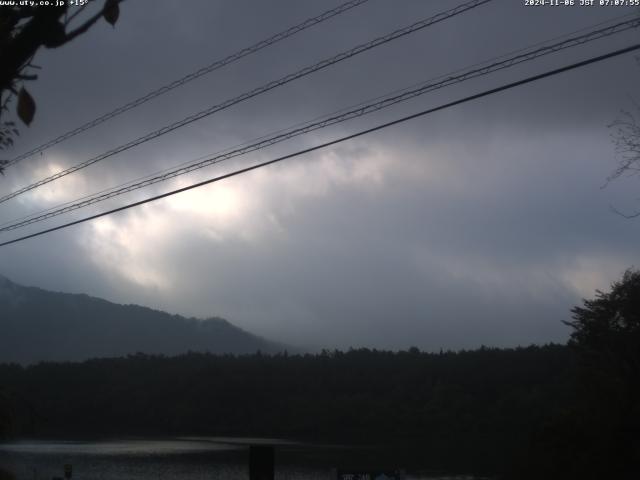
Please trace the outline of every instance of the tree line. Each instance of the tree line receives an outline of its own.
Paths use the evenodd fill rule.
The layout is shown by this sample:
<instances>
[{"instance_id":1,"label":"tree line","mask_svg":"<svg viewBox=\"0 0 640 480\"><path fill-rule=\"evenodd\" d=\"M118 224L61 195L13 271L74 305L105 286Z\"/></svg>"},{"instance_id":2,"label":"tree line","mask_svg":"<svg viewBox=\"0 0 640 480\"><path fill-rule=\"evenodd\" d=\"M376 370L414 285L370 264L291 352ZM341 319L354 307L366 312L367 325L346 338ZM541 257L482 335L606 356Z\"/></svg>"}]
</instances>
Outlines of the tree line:
<instances>
[{"instance_id":1,"label":"tree line","mask_svg":"<svg viewBox=\"0 0 640 480\"><path fill-rule=\"evenodd\" d=\"M640 272L629 271L611 290L573 309L572 334L568 344L501 349L484 347L470 351L427 353L414 348L398 352L373 350L325 351L318 354L234 355L191 353L173 357L139 354L121 358L94 359L78 363L44 363L28 366L0 364L5 435L73 437L84 436L163 435L266 436L307 440L387 444L403 442L421 451L426 463L435 468L501 475L507 478L633 479L640 473Z\"/></svg>"}]
</instances>

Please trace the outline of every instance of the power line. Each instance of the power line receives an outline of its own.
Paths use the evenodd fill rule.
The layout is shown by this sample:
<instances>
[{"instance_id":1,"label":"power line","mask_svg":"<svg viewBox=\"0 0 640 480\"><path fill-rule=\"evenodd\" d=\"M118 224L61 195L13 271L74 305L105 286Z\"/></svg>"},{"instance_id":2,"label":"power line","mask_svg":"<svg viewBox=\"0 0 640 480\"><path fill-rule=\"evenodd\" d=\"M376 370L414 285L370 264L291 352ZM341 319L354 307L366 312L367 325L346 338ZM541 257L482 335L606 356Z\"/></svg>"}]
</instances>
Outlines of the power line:
<instances>
[{"instance_id":1,"label":"power line","mask_svg":"<svg viewBox=\"0 0 640 480\"><path fill-rule=\"evenodd\" d=\"M165 169L141 176L123 183L59 204L16 218L0 223L0 228L7 225L47 213L92 197L96 197L104 193L167 173L175 169L190 165L201 160L207 159L213 155L221 154L288 131L297 127L309 124L367 104L368 103L408 91L429 82L433 82L488 63L496 61L556 41L617 21L630 18L638 18L637 13L629 13L624 15L616 16L588 26L521 48L487 59L442 75L401 88L342 108L327 114L320 115L304 122L300 122L285 128L270 132L259 137L222 149L210 154L203 155L195 159L189 160Z\"/></svg>"},{"instance_id":2,"label":"power line","mask_svg":"<svg viewBox=\"0 0 640 480\"><path fill-rule=\"evenodd\" d=\"M147 94L132 101L38 146L10 160L5 168L64 141L105 122L127 111L137 107L151 100L198 78L221 68L303 31L369 1L370 0L350 0L338 6L324 12L276 34L253 45L244 48L224 58L214 62L152 91Z\"/></svg>"},{"instance_id":3,"label":"power line","mask_svg":"<svg viewBox=\"0 0 640 480\"><path fill-rule=\"evenodd\" d=\"M5 246L56 231L119 212L203 186L229 178L279 162L315 151L414 119L442 110L536 81L634 51L640 50L640 43L566 66L539 74L454 101L407 116L352 134L315 146L247 167L194 184L107 211L34 233L8 241L0 243L0 247Z\"/></svg>"},{"instance_id":4,"label":"power line","mask_svg":"<svg viewBox=\"0 0 640 480\"><path fill-rule=\"evenodd\" d=\"M282 131L272 136L263 137L257 141L195 161L134 181L49 209L40 214L34 214L0 225L0 232L7 232L49 219L121 195L249 153L290 139L298 136L368 114L414 98L429 92L471 79L486 75L572 47L616 34L640 26L640 18L635 18L602 28L524 53L519 54L478 68L473 68L461 74L437 77L444 79L437 82L423 83L416 87L404 90L397 94L388 96L368 104L361 104L340 114L322 118L318 121L312 121L300 127Z\"/></svg>"},{"instance_id":5,"label":"power line","mask_svg":"<svg viewBox=\"0 0 640 480\"><path fill-rule=\"evenodd\" d=\"M423 81L366 100L314 118L304 122L300 122L286 128L280 129L261 136L191 160L183 162L177 165L136 178L113 187L106 188L98 192L93 193L16 218L0 223L0 228L7 225L47 213L75 203L113 191L120 188L170 172L175 169L191 165L202 160L207 159L213 155L218 155L259 141L320 120L366 105L372 102L412 90L427 83L453 76L462 72L506 58L547 44L554 41L558 41L589 30L624 19L638 18L637 13L632 13L614 17L552 38L487 59L477 62L469 66Z\"/></svg>"},{"instance_id":6,"label":"power line","mask_svg":"<svg viewBox=\"0 0 640 480\"><path fill-rule=\"evenodd\" d=\"M122 152L213 114L254 97L352 57L450 18L489 2L493 0L473 0L468 2L377 38L329 58L273 81L233 98L191 115L171 124L111 150L8 194L0 198L0 203L5 202L19 195L87 167L102 160Z\"/></svg>"}]
</instances>

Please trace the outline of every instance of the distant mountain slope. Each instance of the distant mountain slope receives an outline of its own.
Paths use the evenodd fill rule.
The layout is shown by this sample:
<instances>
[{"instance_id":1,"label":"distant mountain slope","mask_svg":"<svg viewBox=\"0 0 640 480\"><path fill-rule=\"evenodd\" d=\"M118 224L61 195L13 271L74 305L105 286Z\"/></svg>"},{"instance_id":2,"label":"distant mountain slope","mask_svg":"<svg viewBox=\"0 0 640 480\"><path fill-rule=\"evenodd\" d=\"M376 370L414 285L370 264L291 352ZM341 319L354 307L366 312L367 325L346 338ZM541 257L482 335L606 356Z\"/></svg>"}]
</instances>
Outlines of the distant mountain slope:
<instances>
[{"instance_id":1,"label":"distant mountain slope","mask_svg":"<svg viewBox=\"0 0 640 480\"><path fill-rule=\"evenodd\" d=\"M220 353L253 353L257 351L272 352L284 349L278 345L244 331L221 318L202 320L184 317L135 305L120 305L82 294L57 293L31 287L24 287L0 276L0 362L30 363L47 360L62 361L81 360L89 358L120 356L137 353L173 355L193 351Z\"/></svg>"}]
</instances>

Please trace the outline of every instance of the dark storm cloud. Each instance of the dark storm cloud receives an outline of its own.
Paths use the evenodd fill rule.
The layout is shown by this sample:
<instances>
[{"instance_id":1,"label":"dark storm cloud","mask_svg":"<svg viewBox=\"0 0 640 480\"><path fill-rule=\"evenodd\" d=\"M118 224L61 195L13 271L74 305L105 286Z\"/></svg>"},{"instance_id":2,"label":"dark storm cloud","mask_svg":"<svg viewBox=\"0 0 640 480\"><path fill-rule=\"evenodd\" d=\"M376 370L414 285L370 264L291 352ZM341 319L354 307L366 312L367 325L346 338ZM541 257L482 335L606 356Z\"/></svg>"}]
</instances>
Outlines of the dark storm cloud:
<instances>
[{"instance_id":1,"label":"dark storm cloud","mask_svg":"<svg viewBox=\"0 0 640 480\"><path fill-rule=\"evenodd\" d=\"M640 225L610 213L609 204L630 206L636 184L617 184L599 189L615 164L607 126L635 93L640 71L631 55L442 112L345 145L135 211L0 250L1 272L20 282L59 290L85 292L122 302L140 303L189 315L221 315L246 328L284 341L320 346L370 345L397 348L414 344L430 349L561 341L567 336L561 321L579 298L605 287L636 260ZM3 220L209 153L379 95L629 12L596 8L526 8L520 2L498 1L350 60L119 155L32 195L0 207ZM115 31L103 23L70 46L40 54L41 78L30 87L38 101L38 121L23 136L22 151L199 67L332 6L335 2L152 2L126 2ZM347 48L455 5L453 1L373 1L369 4L182 88L21 164L2 181L13 189L53 168L70 165ZM536 63L433 93L408 104L252 155L252 161L267 158L551 68L617 48L638 39L637 32L558 54ZM189 177L201 179L231 167L222 166Z\"/></svg>"}]
</instances>

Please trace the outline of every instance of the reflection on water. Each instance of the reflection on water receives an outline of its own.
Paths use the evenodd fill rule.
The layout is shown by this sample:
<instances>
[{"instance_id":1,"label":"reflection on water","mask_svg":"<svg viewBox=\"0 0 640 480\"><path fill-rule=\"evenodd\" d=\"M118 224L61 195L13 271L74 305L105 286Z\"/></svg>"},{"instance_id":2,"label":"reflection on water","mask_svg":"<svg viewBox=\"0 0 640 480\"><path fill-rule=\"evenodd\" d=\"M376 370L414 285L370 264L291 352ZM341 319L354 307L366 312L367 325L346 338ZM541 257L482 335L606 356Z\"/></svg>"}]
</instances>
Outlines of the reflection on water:
<instances>
[{"instance_id":1,"label":"reflection on water","mask_svg":"<svg viewBox=\"0 0 640 480\"><path fill-rule=\"evenodd\" d=\"M364 449L350 450L346 447L310 445L271 439L228 438L214 437L190 437L162 440L125 440L92 442L74 441L30 441L0 444L0 468L12 473L17 480L50 480L54 477L63 477L63 464L73 464L73 480L160 480L167 479L196 480L213 479L248 480L248 444L270 444L276 446L276 480L328 480L336 477L331 468L344 466L345 459L352 458L364 467L371 461L380 460L380 452ZM421 474L409 471L406 479L471 479L472 477L447 477Z\"/></svg>"},{"instance_id":2,"label":"reflection on water","mask_svg":"<svg viewBox=\"0 0 640 480\"><path fill-rule=\"evenodd\" d=\"M23 442L4 444L0 444L0 452L27 453L45 455L49 454L62 455L130 455L134 456L141 455L151 456L155 455L189 453L195 453L216 450L238 450L238 446L221 443L205 442L178 439L166 441L154 440L109 441L94 443L68 441L46 442Z\"/></svg>"}]
</instances>

